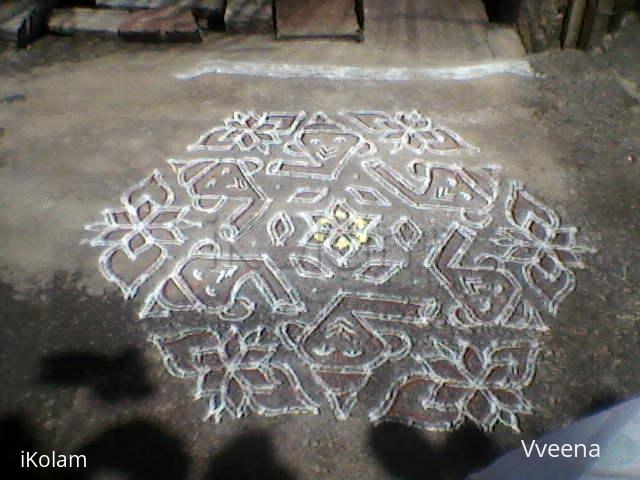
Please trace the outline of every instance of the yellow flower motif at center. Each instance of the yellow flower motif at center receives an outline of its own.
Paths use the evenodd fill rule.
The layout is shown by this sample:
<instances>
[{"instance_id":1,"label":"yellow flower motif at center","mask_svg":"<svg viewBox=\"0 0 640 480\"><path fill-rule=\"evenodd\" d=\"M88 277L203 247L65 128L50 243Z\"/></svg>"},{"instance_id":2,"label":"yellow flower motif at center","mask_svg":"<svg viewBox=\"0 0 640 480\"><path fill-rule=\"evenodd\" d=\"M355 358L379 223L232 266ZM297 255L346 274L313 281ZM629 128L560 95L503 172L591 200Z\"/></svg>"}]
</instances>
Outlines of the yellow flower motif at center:
<instances>
[{"instance_id":1,"label":"yellow flower motif at center","mask_svg":"<svg viewBox=\"0 0 640 480\"><path fill-rule=\"evenodd\" d=\"M350 244L351 245L349 241L346 237L342 236L341 237L340 236L335 244L335 245L339 250L343 250L349 248Z\"/></svg>"},{"instance_id":2,"label":"yellow flower motif at center","mask_svg":"<svg viewBox=\"0 0 640 480\"><path fill-rule=\"evenodd\" d=\"M325 249L339 266L347 266L350 258L362 248L372 248L380 252L383 243L373 230L381 220L381 215L367 214L355 211L343 200L337 200L324 211L307 212L304 216L305 220L313 230L305 238L305 244L311 247Z\"/></svg>"},{"instance_id":3,"label":"yellow flower motif at center","mask_svg":"<svg viewBox=\"0 0 640 480\"><path fill-rule=\"evenodd\" d=\"M356 235L355 233L356 240L357 240L359 244L363 245L367 243L369 238L367 234L363 233L357 233Z\"/></svg>"},{"instance_id":4,"label":"yellow flower motif at center","mask_svg":"<svg viewBox=\"0 0 640 480\"><path fill-rule=\"evenodd\" d=\"M342 209L338 208L339 209L336 209L334 216L335 214L336 219L341 220L346 220L344 219L348 218L348 213Z\"/></svg>"},{"instance_id":5,"label":"yellow flower motif at center","mask_svg":"<svg viewBox=\"0 0 640 480\"><path fill-rule=\"evenodd\" d=\"M360 217L356 217L353 221L353 224L360 230L362 230L366 228L368 224L368 221L365 219Z\"/></svg>"}]
</instances>

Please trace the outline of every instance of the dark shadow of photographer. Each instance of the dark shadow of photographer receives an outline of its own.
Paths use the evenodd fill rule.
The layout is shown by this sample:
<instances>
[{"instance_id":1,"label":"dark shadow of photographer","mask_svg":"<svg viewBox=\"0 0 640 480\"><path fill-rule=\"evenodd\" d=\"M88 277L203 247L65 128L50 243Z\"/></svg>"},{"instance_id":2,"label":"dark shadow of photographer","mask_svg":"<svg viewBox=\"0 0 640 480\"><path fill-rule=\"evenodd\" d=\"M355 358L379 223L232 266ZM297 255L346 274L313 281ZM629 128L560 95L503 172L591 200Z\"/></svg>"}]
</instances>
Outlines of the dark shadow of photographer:
<instances>
[{"instance_id":1,"label":"dark shadow of photographer","mask_svg":"<svg viewBox=\"0 0 640 480\"><path fill-rule=\"evenodd\" d=\"M369 436L369 446L380 464L388 474L402 480L447 480L462 479L467 475L491 463L499 455L499 450L484 432L472 426L466 426L447 434L443 444L435 445L427 440L421 431L416 428L397 423L382 423L371 428Z\"/></svg>"},{"instance_id":2,"label":"dark shadow of photographer","mask_svg":"<svg viewBox=\"0 0 640 480\"><path fill-rule=\"evenodd\" d=\"M203 480L295 480L294 476L281 464L277 460L272 442L266 433L259 431L253 431L242 434L234 439L230 444L211 457L208 469Z\"/></svg>"}]
</instances>

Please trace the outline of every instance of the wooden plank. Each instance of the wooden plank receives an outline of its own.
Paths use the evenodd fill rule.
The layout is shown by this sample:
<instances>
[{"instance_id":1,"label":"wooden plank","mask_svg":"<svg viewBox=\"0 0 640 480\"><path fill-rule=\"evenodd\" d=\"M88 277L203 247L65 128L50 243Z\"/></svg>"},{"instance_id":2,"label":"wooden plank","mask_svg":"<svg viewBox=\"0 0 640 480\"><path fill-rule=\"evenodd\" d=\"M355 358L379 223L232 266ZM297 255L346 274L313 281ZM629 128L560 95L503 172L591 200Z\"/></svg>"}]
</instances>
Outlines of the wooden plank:
<instances>
[{"instance_id":1,"label":"wooden plank","mask_svg":"<svg viewBox=\"0 0 640 480\"><path fill-rule=\"evenodd\" d=\"M11 1L0 2L0 40L10 41L20 48L24 47L42 35L43 35L46 29L46 20L52 8L53 0L15 0Z\"/></svg>"},{"instance_id":2,"label":"wooden plank","mask_svg":"<svg viewBox=\"0 0 640 480\"><path fill-rule=\"evenodd\" d=\"M276 0L276 29L278 38L321 37L348 37L361 39L361 31L356 12L356 0Z\"/></svg>"},{"instance_id":3,"label":"wooden plank","mask_svg":"<svg viewBox=\"0 0 640 480\"><path fill-rule=\"evenodd\" d=\"M137 10L160 8L173 5L190 6L201 28L220 30L224 29L224 16L226 0L96 0L96 6L102 8L118 9Z\"/></svg>"},{"instance_id":4,"label":"wooden plank","mask_svg":"<svg viewBox=\"0 0 640 480\"><path fill-rule=\"evenodd\" d=\"M610 17L614 14L615 0L588 0L578 44L579 47L586 50L595 48L601 46L605 35L608 32Z\"/></svg>"},{"instance_id":5,"label":"wooden plank","mask_svg":"<svg viewBox=\"0 0 640 480\"><path fill-rule=\"evenodd\" d=\"M272 33L274 29L273 8L272 0L228 0L225 15L225 22L226 30L230 33Z\"/></svg>"},{"instance_id":6,"label":"wooden plank","mask_svg":"<svg viewBox=\"0 0 640 480\"><path fill-rule=\"evenodd\" d=\"M224 17L226 5L226 0L192 0L191 3L192 10L198 21L201 28L206 28L212 30L224 30Z\"/></svg>"},{"instance_id":7,"label":"wooden plank","mask_svg":"<svg viewBox=\"0 0 640 480\"><path fill-rule=\"evenodd\" d=\"M69 35L78 34L88 34L117 37L119 32L119 27L121 23L127 19L130 15L129 11L102 9L78 8L65 9L55 10L51 16L48 23L50 30L56 33Z\"/></svg>"},{"instance_id":8,"label":"wooden plank","mask_svg":"<svg viewBox=\"0 0 640 480\"><path fill-rule=\"evenodd\" d=\"M125 40L132 41L157 42L161 41L176 42L197 42L201 40L197 23L190 7L182 5L176 5L158 9L144 10L130 14L126 20L119 26L119 35Z\"/></svg>"},{"instance_id":9,"label":"wooden plank","mask_svg":"<svg viewBox=\"0 0 640 480\"><path fill-rule=\"evenodd\" d=\"M381 52L388 54L390 58L407 60L408 56L436 61L449 62L473 61L492 58L487 39L488 18L482 0L365 0L364 33L368 44Z\"/></svg>"},{"instance_id":10,"label":"wooden plank","mask_svg":"<svg viewBox=\"0 0 640 480\"><path fill-rule=\"evenodd\" d=\"M519 36L514 27L508 25L500 24L495 25L491 24L488 30L488 43L493 56L497 58L520 58L525 56L526 52Z\"/></svg>"},{"instance_id":11,"label":"wooden plank","mask_svg":"<svg viewBox=\"0 0 640 480\"><path fill-rule=\"evenodd\" d=\"M177 3L176 0L96 0L96 6L105 8L128 9L149 9L166 7Z\"/></svg>"}]
</instances>

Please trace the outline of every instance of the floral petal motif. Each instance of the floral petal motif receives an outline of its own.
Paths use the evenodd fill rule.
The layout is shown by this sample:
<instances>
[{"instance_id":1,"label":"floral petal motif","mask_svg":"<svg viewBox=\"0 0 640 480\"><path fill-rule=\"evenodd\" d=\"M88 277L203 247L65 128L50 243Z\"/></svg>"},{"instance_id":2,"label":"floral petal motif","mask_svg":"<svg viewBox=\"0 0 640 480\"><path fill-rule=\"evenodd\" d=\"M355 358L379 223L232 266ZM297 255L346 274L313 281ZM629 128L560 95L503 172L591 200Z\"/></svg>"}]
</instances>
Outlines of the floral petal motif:
<instances>
[{"instance_id":1,"label":"floral petal motif","mask_svg":"<svg viewBox=\"0 0 640 480\"><path fill-rule=\"evenodd\" d=\"M540 202L518 182L511 182L509 196L506 203L505 214L513 228L499 230L498 237L492 240L497 245L508 248L502 256L506 262L522 263L522 274L526 282L541 299L548 313L556 316L560 304L575 287L575 276L570 268L585 268L579 254L595 252L590 248L576 244L577 229L573 227L562 227L559 216L552 210Z\"/></svg>"},{"instance_id":2,"label":"floral petal motif","mask_svg":"<svg viewBox=\"0 0 640 480\"><path fill-rule=\"evenodd\" d=\"M535 365L541 348L535 340L514 342L504 342L493 347L491 353L491 359L489 364L485 371L485 381L489 381L494 385L518 385L525 386L529 385L533 378L535 371ZM498 381L497 377L490 375L493 366L504 366L508 368L508 372L505 379Z\"/></svg>"},{"instance_id":3,"label":"floral petal motif","mask_svg":"<svg viewBox=\"0 0 640 480\"><path fill-rule=\"evenodd\" d=\"M236 149L242 152L257 150L265 155L269 154L273 146L282 144L283 138L291 135L306 116L305 112L293 113L280 113L264 112L259 114L252 112L235 112L231 117L224 120L224 126L219 126L212 129L200 136L196 143L187 147L191 151L213 150L228 151Z\"/></svg>"},{"instance_id":4,"label":"floral petal motif","mask_svg":"<svg viewBox=\"0 0 640 480\"><path fill-rule=\"evenodd\" d=\"M224 381L225 373L223 369L213 369L213 368L201 374L198 379L198 383L196 391L196 397L199 399L204 398L208 398L214 394L218 393L221 383Z\"/></svg>"},{"instance_id":5,"label":"floral petal motif","mask_svg":"<svg viewBox=\"0 0 640 480\"><path fill-rule=\"evenodd\" d=\"M225 404L226 410L231 416L237 419L244 417L248 412L250 404L250 397L246 391L246 387L239 382L235 375L228 375L223 382L220 390L222 402Z\"/></svg>"},{"instance_id":6,"label":"floral petal motif","mask_svg":"<svg viewBox=\"0 0 640 480\"><path fill-rule=\"evenodd\" d=\"M292 413L318 413L318 406L310 399L292 368L285 363L271 361L278 345L267 340L268 333L265 326L259 326L243 334L233 325L222 335L213 329L193 329L173 336L151 335L150 340L159 350L170 374L180 378L197 378L195 394L196 399L209 399L207 418L211 418L217 423L221 422L225 413L234 418L241 418L252 412L268 416Z\"/></svg>"},{"instance_id":7,"label":"floral petal motif","mask_svg":"<svg viewBox=\"0 0 640 480\"><path fill-rule=\"evenodd\" d=\"M540 249L534 246L526 245L524 246L516 246L511 249L505 254L505 258L509 261L521 263L527 263L534 262L537 256L539 255Z\"/></svg>"},{"instance_id":8,"label":"floral petal motif","mask_svg":"<svg viewBox=\"0 0 640 480\"><path fill-rule=\"evenodd\" d=\"M166 208L159 211L155 212L154 216L149 221L150 224L155 225L171 225L179 219L181 214L183 213L183 209L179 208Z\"/></svg>"},{"instance_id":9,"label":"floral petal motif","mask_svg":"<svg viewBox=\"0 0 640 480\"><path fill-rule=\"evenodd\" d=\"M430 118L424 116L419 112L415 110L410 112L397 112L393 117L384 112L347 112L343 113L351 122L371 133L375 134L382 143L390 143L392 147L391 153L395 154L406 149L418 155L429 153L440 155L463 152L471 153L479 150L468 143L458 134L446 128L435 125Z\"/></svg>"},{"instance_id":10,"label":"floral petal motif","mask_svg":"<svg viewBox=\"0 0 640 480\"><path fill-rule=\"evenodd\" d=\"M252 368L245 368L239 369L236 375L241 379L244 385L250 385L256 392L261 391L271 392L273 389L273 385L275 381L270 370L263 367L254 367Z\"/></svg>"},{"instance_id":11,"label":"floral petal motif","mask_svg":"<svg viewBox=\"0 0 640 480\"><path fill-rule=\"evenodd\" d=\"M128 236L125 244L129 252L131 252L130 256L135 257L138 251L141 251L147 244L146 238L139 233L134 232Z\"/></svg>"},{"instance_id":12,"label":"floral petal motif","mask_svg":"<svg viewBox=\"0 0 640 480\"><path fill-rule=\"evenodd\" d=\"M127 209L114 209L112 210L108 210L105 212L107 217L106 220L108 224L124 226L130 226L134 221L129 214Z\"/></svg>"},{"instance_id":13,"label":"floral petal motif","mask_svg":"<svg viewBox=\"0 0 640 480\"><path fill-rule=\"evenodd\" d=\"M393 385L382 404L370 414L376 420L386 416L410 424L418 424L425 428L436 430L453 428L466 418L486 430L491 430L498 422L518 430L517 413L531 413L531 407L522 394L522 389L531 382L539 345L532 341L521 341L507 342L493 341L487 345L478 346L460 338L451 342L435 339L427 355L414 354L413 358L422 368L403 377Z\"/></svg>"},{"instance_id":14,"label":"floral petal motif","mask_svg":"<svg viewBox=\"0 0 640 480\"><path fill-rule=\"evenodd\" d=\"M168 244L171 243L176 244L180 244L183 240L179 237L181 237L181 232L175 228L157 227L151 227L148 231L149 235L155 242Z\"/></svg>"},{"instance_id":15,"label":"floral petal motif","mask_svg":"<svg viewBox=\"0 0 640 480\"><path fill-rule=\"evenodd\" d=\"M122 226L118 225L116 226L110 226L104 227L103 231L93 240L94 244L104 246L118 246L122 244L124 240L124 238L130 235L132 231L132 225L124 225ZM100 223L100 227L104 226Z\"/></svg>"},{"instance_id":16,"label":"floral petal motif","mask_svg":"<svg viewBox=\"0 0 640 480\"><path fill-rule=\"evenodd\" d=\"M235 363L239 362L246 351L246 345L238 330L234 327L231 327L227 335L222 342L220 353L222 356L221 360L225 364Z\"/></svg>"},{"instance_id":17,"label":"floral petal motif","mask_svg":"<svg viewBox=\"0 0 640 480\"><path fill-rule=\"evenodd\" d=\"M510 195L508 199L505 212L508 220L514 227L519 228L522 232L533 236L539 240L544 241L550 240L550 233L560 226L560 220L558 216L554 211L538 201L535 197L525 190L524 186L518 182L511 182L510 189Z\"/></svg>"},{"instance_id":18,"label":"floral petal motif","mask_svg":"<svg viewBox=\"0 0 640 480\"><path fill-rule=\"evenodd\" d=\"M418 426L427 430L441 431L456 428L464 418L461 409L461 403L448 401L458 395L459 391L442 392L442 402L438 402L439 385L431 380L422 372L413 372L396 380L380 405L369 412L369 418L373 421L391 421ZM452 393L453 397L447 394Z\"/></svg>"},{"instance_id":19,"label":"floral petal motif","mask_svg":"<svg viewBox=\"0 0 640 480\"><path fill-rule=\"evenodd\" d=\"M468 401L468 397L473 394L468 389L451 384L444 383L439 385L434 392L433 399L434 404L439 407L446 408L452 405L457 405Z\"/></svg>"},{"instance_id":20,"label":"floral petal motif","mask_svg":"<svg viewBox=\"0 0 640 480\"><path fill-rule=\"evenodd\" d=\"M181 378L191 377L199 374L203 370L199 361L204 353L210 352L218 348L220 343L220 338L217 332L206 329L194 329L184 331L174 335L163 336L159 335L152 335L149 339L159 350L164 363L171 375Z\"/></svg>"},{"instance_id":21,"label":"floral petal motif","mask_svg":"<svg viewBox=\"0 0 640 480\"><path fill-rule=\"evenodd\" d=\"M135 209L148 202L148 207L150 210L157 206L172 205L175 197L173 191L164 179L162 175L158 170L154 170L152 174L139 183L128 190L121 197L122 202L129 212L133 209Z\"/></svg>"},{"instance_id":22,"label":"floral petal motif","mask_svg":"<svg viewBox=\"0 0 640 480\"><path fill-rule=\"evenodd\" d=\"M477 390L467 400L465 407L465 413L468 418L478 425L490 427L495 423L496 408L483 391Z\"/></svg>"},{"instance_id":23,"label":"floral petal motif","mask_svg":"<svg viewBox=\"0 0 640 480\"><path fill-rule=\"evenodd\" d=\"M173 207L174 193L157 169L151 175L135 185L122 195L121 202L124 208L109 209L103 210L103 222L89 225L84 228L91 231L100 230L99 235L89 241L90 246L107 248L100 257L101 272L108 280L117 284L126 298L133 298L140 288L165 262L169 256L166 245L182 245L186 240L183 229L201 225L185 219L190 207Z\"/></svg>"},{"instance_id":24,"label":"floral petal motif","mask_svg":"<svg viewBox=\"0 0 640 480\"><path fill-rule=\"evenodd\" d=\"M534 265L528 264L523 267L523 275L528 284L538 295L541 299L547 311L553 315L558 313L559 306L564 299L576 288L575 276L572 271L562 268L558 263L554 273L550 273L538 265Z\"/></svg>"},{"instance_id":25,"label":"floral petal motif","mask_svg":"<svg viewBox=\"0 0 640 480\"><path fill-rule=\"evenodd\" d=\"M521 330L547 331L549 328L544 322L537 308L536 308L529 302L523 299L519 302L511 316L503 322L504 327Z\"/></svg>"},{"instance_id":26,"label":"floral petal motif","mask_svg":"<svg viewBox=\"0 0 640 480\"><path fill-rule=\"evenodd\" d=\"M306 393L292 368L286 364L280 363L272 363L271 368L272 374L274 378L274 383L270 391L257 393L252 398L254 410L259 414L265 416L275 416L285 414L319 414L319 410L318 406Z\"/></svg>"},{"instance_id":27,"label":"floral petal motif","mask_svg":"<svg viewBox=\"0 0 640 480\"><path fill-rule=\"evenodd\" d=\"M470 374L471 378L475 378L483 373L485 367L485 363L481 353L477 351L475 347L469 345L467 347L462 355L462 360L466 371Z\"/></svg>"},{"instance_id":28,"label":"floral petal motif","mask_svg":"<svg viewBox=\"0 0 640 480\"><path fill-rule=\"evenodd\" d=\"M438 358L431 360L429 364L434 378L442 382L466 382L466 377L460 373L458 365L450 360L445 358Z\"/></svg>"}]
</instances>

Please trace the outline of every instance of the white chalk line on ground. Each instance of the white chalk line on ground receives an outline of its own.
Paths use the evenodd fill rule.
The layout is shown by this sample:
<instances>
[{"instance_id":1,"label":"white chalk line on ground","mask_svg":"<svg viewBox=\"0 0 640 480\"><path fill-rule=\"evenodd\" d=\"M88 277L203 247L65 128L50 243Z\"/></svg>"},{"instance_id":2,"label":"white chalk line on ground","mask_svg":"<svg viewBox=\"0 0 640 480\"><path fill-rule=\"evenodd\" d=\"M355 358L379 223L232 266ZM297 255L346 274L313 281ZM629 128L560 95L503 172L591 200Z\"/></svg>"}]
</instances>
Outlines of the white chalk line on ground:
<instances>
[{"instance_id":1,"label":"white chalk line on ground","mask_svg":"<svg viewBox=\"0 0 640 480\"><path fill-rule=\"evenodd\" d=\"M478 64L448 67L404 68L397 67L387 68L326 65L285 64L250 62L237 62L221 60L215 60L203 62L192 69L174 75L178 80L189 80L213 74L239 75L283 79L312 78L336 80L404 81L425 79L436 80L473 80L493 75L504 74L528 77L534 77L536 74L528 61L520 59L513 60L494 61Z\"/></svg>"}]
</instances>

